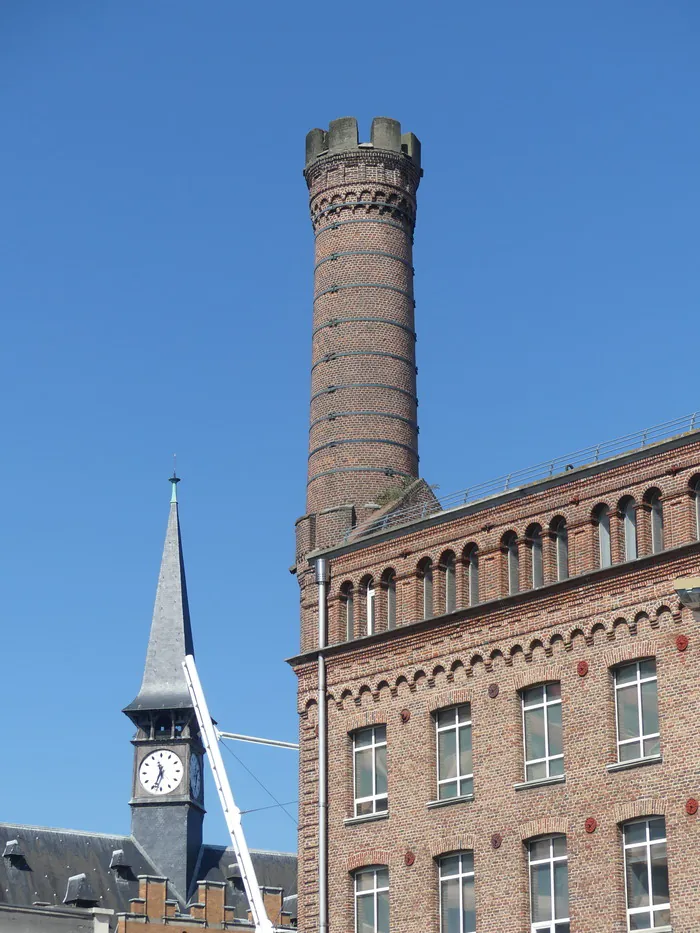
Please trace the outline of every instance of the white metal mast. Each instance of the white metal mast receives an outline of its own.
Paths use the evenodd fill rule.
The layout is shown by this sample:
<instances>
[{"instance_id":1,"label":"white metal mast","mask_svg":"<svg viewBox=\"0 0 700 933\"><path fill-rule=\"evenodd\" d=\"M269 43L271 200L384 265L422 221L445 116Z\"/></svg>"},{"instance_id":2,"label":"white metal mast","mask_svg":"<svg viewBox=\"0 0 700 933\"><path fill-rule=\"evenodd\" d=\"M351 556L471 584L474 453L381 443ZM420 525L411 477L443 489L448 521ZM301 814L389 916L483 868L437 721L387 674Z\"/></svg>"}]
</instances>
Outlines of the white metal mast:
<instances>
[{"instance_id":1,"label":"white metal mast","mask_svg":"<svg viewBox=\"0 0 700 933\"><path fill-rule=\"evenodd\" d=\"M234 849L255 927L256 933L272 933L276 929L267 915L250 854L242 827L241 813L234 800L218 744L218 735L211 719L196 668L193 656L188 654L183 663L186 680L223 811Z\"/></svg>"}]
</instances>

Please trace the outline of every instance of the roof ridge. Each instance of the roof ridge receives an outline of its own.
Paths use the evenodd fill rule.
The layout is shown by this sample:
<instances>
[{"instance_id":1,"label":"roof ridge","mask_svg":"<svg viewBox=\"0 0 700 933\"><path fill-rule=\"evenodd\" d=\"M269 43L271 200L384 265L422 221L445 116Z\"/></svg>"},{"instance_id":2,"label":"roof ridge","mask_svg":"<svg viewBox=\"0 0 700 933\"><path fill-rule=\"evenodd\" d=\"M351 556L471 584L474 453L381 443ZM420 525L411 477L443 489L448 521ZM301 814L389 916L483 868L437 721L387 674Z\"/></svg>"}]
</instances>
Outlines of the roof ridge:
<instances>
[{"instance_id":1,"label":"roof ridge","mask_svg":"<svg viewBox=\"0 0 700 933\"><path fill-rule=\"evenodd\" d=\"M0 823L0 829L4 827L34 831L78 835L105 838L134 840L129 834L120 834L81 830L57 827L51 827L2 821Z\"/></svg>"}]
</instances>

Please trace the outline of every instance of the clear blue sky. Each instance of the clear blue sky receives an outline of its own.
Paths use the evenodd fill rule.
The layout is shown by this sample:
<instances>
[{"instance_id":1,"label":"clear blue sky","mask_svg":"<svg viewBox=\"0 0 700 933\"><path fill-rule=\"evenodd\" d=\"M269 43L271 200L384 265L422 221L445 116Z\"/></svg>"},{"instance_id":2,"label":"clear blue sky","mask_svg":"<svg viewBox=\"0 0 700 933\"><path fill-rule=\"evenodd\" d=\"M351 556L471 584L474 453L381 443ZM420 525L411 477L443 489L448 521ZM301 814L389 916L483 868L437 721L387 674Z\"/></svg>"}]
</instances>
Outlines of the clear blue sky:
<instances>
[{"instance_id":1,"label":"clear blue sky","mask_svg":"<svg viewBox=\"0 0 700 933\"><path fill-rule=\"evenodd\" d=\"M424 165L415 248L422 473L445 492L700 408L696 386L698 285L700 8L694 0L594 0L578 5L552 0L429 3L240 3L229 0L5 0L0 5L0 159L3 427L1 548L4 726L0 793L4 820L117 832L129 830L130 725L120 711L139 687L167 513L172 452L178 453L182 524L198 660L214 716L229 730L296 738L295 679L283 660L297 650L297 584L287 570L293 559L293 523L304 505L313 244L302 171L305 132L338 116L356 114L365 139L374 114L395 117L423 140ZM285 801L297 798L294 755L239 746L235 751ZM269 809L246 819L251 844L290 850L296 843L293 822ZM227 760L241 807L261 807L270 802L233 759ZM217 801L209 789L208 842L226 841Z\"/></svg>"}]
</instances>

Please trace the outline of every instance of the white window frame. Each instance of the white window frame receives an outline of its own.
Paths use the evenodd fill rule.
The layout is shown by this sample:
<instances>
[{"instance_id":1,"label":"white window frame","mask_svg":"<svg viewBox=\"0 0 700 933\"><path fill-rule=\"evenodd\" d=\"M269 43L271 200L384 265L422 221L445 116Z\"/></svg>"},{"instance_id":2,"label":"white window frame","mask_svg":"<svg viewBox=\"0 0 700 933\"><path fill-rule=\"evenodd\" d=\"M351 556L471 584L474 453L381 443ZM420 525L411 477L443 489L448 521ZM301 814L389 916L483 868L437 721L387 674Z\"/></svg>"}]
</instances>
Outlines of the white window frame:
<instances>
[{"instance_id":1,"label":"white window frame","mask_svg":"<svg viewBox=\"0 0 700 933\"><path fill-rule=\"evenodd\" d=\"M444 582L445 590L444 594L445 606L445 614L450 613L456 610L456 561L454 555L449 555L446 559L444 565Z\"/></svg>"},{"instance_id":2,"label":"white window frame","mask_svg":"<svg viewBox=\"0 0 700 933\"><path fill-rule=\"evenodd\" d=\"M393 571L385 576L386 603L386 613L387 629L391 630L396 627L396 612L397 608L396 595L396 576Z\"/></svg>"},{"instance_id":3,"label":"white window frame","mask_svg":"<svg viewBox=\"0 0 700 933\"><path fill-rule=\"evenodd\" d=\"M551 775L551 762L557 760L563 760L564 754L549 755L550 738L549 733L549 723L547 713L548 708L557 705L562 706L561 692L559 697L552 700L547 699L547 688L555 683L561 688L560 682L550 682L540 685L536 684L523 689L521 694L522 727L524 758L524 771L525 781L531 781L545 780L551 777L562 777L563 773L555 775ZM536 708L542 708L544 712L543 719L544 723L545 757L529 760L527 756L526 723L525 712ZM545 762L546 774L544 778L528 778L528 767L534 765ZM526 703L525 693L537 687L543 690L541 701Z\"/></svg>"},{"instance_id":4,"label":"white window frame","mask_svg":"<svg viewBox=\"0 0 700 933\"><path fill-rule=\"evenodd\" d=\"M553 919L546 921L534 921L532 917L534 910L534 905L532 887L532 876L531 867L548 863L550 880L550 898L553 913L555 909L554 872L554 865L563 862L567 864L567 876L568 874L568 852L562 856L554 856L554 838L567 838L561 834L555 834L546 838L549 843L549 857L541 859L532 859L531 852L531 843L544 841L545 836L531 841L528 845L528 882L530 897L531 933L555 933L556 926L565 923L570 923L570 916Z\"/></svg>"},{"instance_id":5,"label":"white window frame","mask_svg":"<svg viewBox=\"0 0 700 933\"><path fill-rule=\"evenodd\" d=\"M468 594L469 606L474 606L479 604L479 556L477 547L473 547L469 552L467 560L468 578Z\"/></svg>"},{"instance_id":6,"label":"white window frame","mask_svg":"<svg viewBox=\"0 0 700 933\"><path fill-rule=\"evenodd\" d=\"M636 559L638 555L637 520L636 513L636 502L631 498L625 502L623 509L623 519L624 541L625 560L630 561Z\"/></svg>"},{"instance_id":7,"label":"white window frame","mask_svg":"<svg viewBox=\"0 0 700 933\"><path fill-rule=\"evenodd\" d=\"M654 905L653 900L654 895L653 891L651 863L651 848L656 845L666 844L667 840L665 818L657 816L638 820L628 821L622 825L623 835L623 849L625 896L627 923L628 932L632 930L630 923L632 915L644 913L651 914L653 924L655 919L654 915L657 910L670 910L670 901L664 904ZM646 856L648 886L650 906L630 909L628 901L627 868L627 850L644 847ZM645 824L645 841L636 843L626 843L624 829L632 824ZM660 839L650 840L650 833L649 822L660 819L664 819L664 837ZM639 930L650 930L659 929L659 927L650 927ZM666 865L668 871L668 849Z\"/></svg>"},{"instance_id":8,"label":"white window frame","mask_svg":"<svg viewBox=\"0 0 700 933\"><path fill-rule=\"evenodd\" d=\"M366 607L366 627L367 635L371 635L375 633L376 617L376 593L373 579L369 579L365 587Z\"/></svg>"},{"instance_id":9,"label":"white window frame","mask_svg":"<svg viewBox=\"0 0 700 933\"><path fill-rule=\"evenodd\" d=\"M427 561L421 571L421 577L423 596L423 619L429 619L433 618L434 612L433 566L431 561Z\"/></svg>"},{"instance_id":10,"label":"white window frame","mask_svg":"<svg viewBox=\"0 0 700 933\"><path fill-rule=\"evenodd\" d=\"M543 541L541 529L537 528L531 535L531 569L532 589L544 586L543 544Z\"/></svg>"},{"instance_id":11,"label":"white window frame","mask_svg":"<svg viewBox=\"0 0 700 933\"><path fill-rule=\"evenodd\" d=\"M653 554L659 553L664 550L664 526L663 505L660 494L656 493L651 498L649 503L650 511L651 546Z\"/></svg>"},{"instance_id":12,"label":"white window frame","mask_svg":"<svg viewBox=\"0 0 700 933\"><path fill-rule=\"evenodd\" d=\"M358 931L358 909L360 898L371 897L373 900L373 917L374 915L373 929L374 933L379 933L378 928L378 895L385 892L389 894L388 867L379 865L359 869L354 873L355 933ZM363 890L358 890L358 876L372 873L373 884L371 889ZM387 876L387 884L379 886L377 878L378 872L386 872Z\"/></svg>"},{"instance_id":13,"label":"white window frame","mask_svg":"<svg viewBox=\"0 0 700 933\"><path fill-rule=\"evenodd\" d=\"M464 923L464 899L463 880L468 879L474 880L475 874L473 869L464 871L464 856L471 856L471 862L473 867L473 851L448 853L440 857L438 865L439 869L439 907L440 911L439 928L442 933L443 927L443 884L448 881L458 880L459 884L460 899L459 922L460 928L459 933L475 933L476 927L466 929ZM443 864L446 859L458 857L459 861L458 872L451 874L443 874Z\"/></svg>"},{"instance_id":14,"label":"white window frame","mask_svg":"<svg viewBox=\"0 0 700 933\"><path fill-rule=\"evenodd\" d=\"M354 588L351 586L341 591L341 596L344 607L346 638L347 642L354 640Z\"/></svg>"},{"instance_id":15,"label":"white window frame","mask_svg":"<svg viewBox=\"0 0 700 933\"><path fill-rule=\"evenodd\" d=\"M624 759L625 763L644 760L646 758L657 758L657 754L649 756L644 755L644 741L651 739L658 738L660 744L660 732L644 734L643 729L641 694L642 683L655 682L657 686L657 710L658 708L658 672L655 666L655 674L641 677L640 663L652 660L656 663L656 658L643 658L638 660L618 665L614 670L616 735L618 762L623 763L620 753L621 746L636 742L641 753L636 759ZM621 740L620 735L618 705L617 694L619 690L630 687L636 685L638 725L640 736L629 739ZM618 672L632 666L636 667L636 679L622 684L618 683Z\"/></svg>"},{"instance_id":16,"label":"white window frame","mask_svg":"<svg viewBox=\"0 0 700 933\"><path fill-rule=\"evenodd\" d=\"M517 537L514 535L508 539L506 546L507 567L508 595L515 595L519 593L519 549Z\"/></svg>"},{"instance_id":17,"label":"white window frame","mask_svg":"<svg viewBox=\"0 0 700 933\"><path fill-rule=\"evenodd\" d=\"M568 528L565 520L560 520L554 528L555 542L555 550L557 581L560 582L569 578Z\"/></svg>"},{"instance_id":18,"label":"white window frame","mask_svg":"<svg viewBox=\"0 0 700 933\"><path fill-rule=\"evenodd\" d=\"M388 808L388 787L386 792L377 793L377 749L382 747L387 748L386 727L383 723L358 730L352 733L353 754L353 782L354 816L368 816L386 812ZM373 792L370 796L356 797L357 784L356 782L357 772L356 760L359 753L371 750L372 772L372 784ZM371 743L357 747L357 740L358 736L367 732L371 732ZM367 814L358 814L358 807L364 803L372 803L372 811ZM384 730L384 738L377 741L377 730ZM383 808L377 805L381 802L385 802Z\"/></svg>"},{"instance_id":19,"label":"white window frame","mask_svg":"<svg viewBox=\"0 0 700 933\"><path fill-rule=\"evenodd\" d=\"M468 728L470 743L472 739L472 727L471 708L469 703L464 703L456 706L438 710L435 714L436 740L436 766L437 796L438 800L454 800L473 795L473 772L466 774L460 774L461 748L461 735L463 729ZM440 735L451 730L455 731L456 767L457 775L453 778L440 778L440 769L439 740ZM456 783L458 793L453 797L441 797L441 786ZM454 721L446 725L439 726L439 714L454 711ZM472 790L465 794L459 794L461 782L471 779L472 785ZM459 710L468 709L468 719L459 720Z\"/></svg>"},{"instance_id":20,"label":"white window frame","mask_svg":"<svg viewBox=\"0 0 700 933\"><path fill-rule=\"evenodd\" d=\"M612 566L611 532L609 512L605 506L596 508L595 519L598 531L598 542L599 564L600 568L602 569Z\"/></svg>"}]
</instances>

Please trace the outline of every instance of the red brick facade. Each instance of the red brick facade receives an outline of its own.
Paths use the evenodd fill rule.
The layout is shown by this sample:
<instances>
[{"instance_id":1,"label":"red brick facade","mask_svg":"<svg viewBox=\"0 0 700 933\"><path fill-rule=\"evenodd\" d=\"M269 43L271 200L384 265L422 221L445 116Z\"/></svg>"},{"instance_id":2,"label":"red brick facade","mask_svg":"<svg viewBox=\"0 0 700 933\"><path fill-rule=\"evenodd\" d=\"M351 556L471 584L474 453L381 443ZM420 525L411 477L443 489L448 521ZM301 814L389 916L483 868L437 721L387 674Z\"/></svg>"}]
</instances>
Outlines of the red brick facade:
<instances>
[{"instance_id":1,"label":"red brick facade","mask_svg":"<svg viewBox=\"0 0 700 933\"><path fill-rule=\"evenodd\" d=\"M627 929L622 824L641 817L665 817L672 933L698 933L700 908L694 889L700 850L700 821L691 801L700 798L700 748L694 728L699 698L700 621L680 601L673 581L698 573L700 548L695 481L700 470L700 434L695 432L386 531L345 542L341 534L322 552L330 564L327 666L329 753L329 922L331 933L354 931L353 872L375 864L388 867L391 933L439 930L438 857L451 852L473 852L477 931L485 933L527 933L531 930L527 845L534 837L566 835L571 933L624 933ZM317 930L317 589L307 561L299 560L302 653L292 661L299 683L300 746L299 926L307 933ZM656 660L661 755L618 767L614 669L640 659ZM564 778L538 784L525 781L521 691L543 683L561 684ZM436 711L470 703L473 749L473 797L437 802ZM388 811L363 820L354 819L352 733L373 724L387 727ZM636 520L636 558L625 553L625 504L631 496ZM598 514L609 515L611 566L601 566ZM664 538L652 540L652 501L660 492ZM432 617L426 618L424 570L429 560L432 571ZM366 634L368 578L374 593L374 634ZM563 570L557 535L564 519L568 539L567 570ZM395 582L394 627L388 627L388 570ZM346 592L353 592L354 640L348 640ZM532 556L541 539L542 580L535 580ZM478 551L478 602L468 580ZM517 588L513 584L507 541L517 553ZM448 574L454 573L453 605L448 605ZM348 500L360 501L363 495L350 484Z\"/></svg>"}]
</instances>

